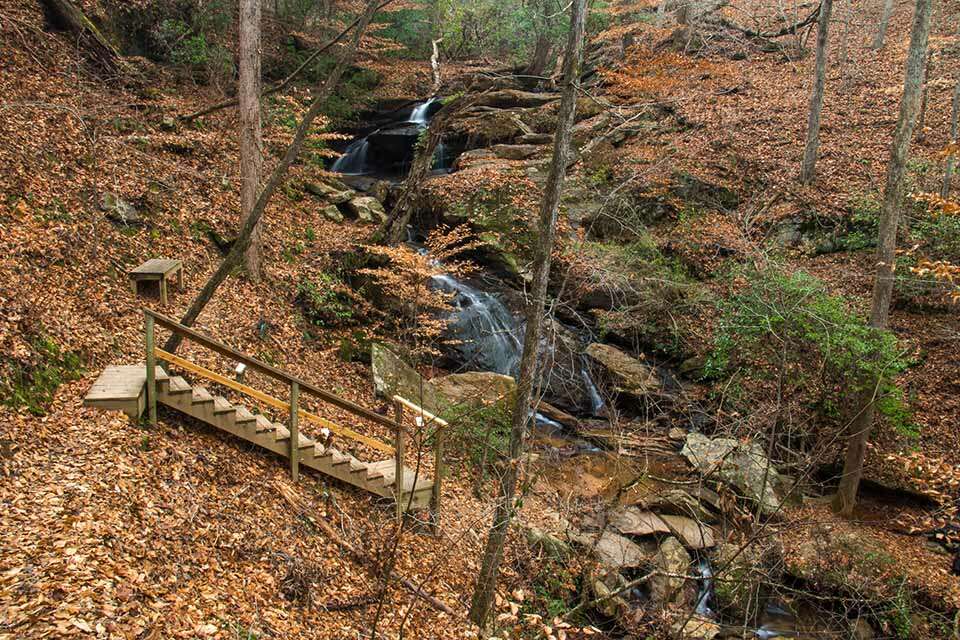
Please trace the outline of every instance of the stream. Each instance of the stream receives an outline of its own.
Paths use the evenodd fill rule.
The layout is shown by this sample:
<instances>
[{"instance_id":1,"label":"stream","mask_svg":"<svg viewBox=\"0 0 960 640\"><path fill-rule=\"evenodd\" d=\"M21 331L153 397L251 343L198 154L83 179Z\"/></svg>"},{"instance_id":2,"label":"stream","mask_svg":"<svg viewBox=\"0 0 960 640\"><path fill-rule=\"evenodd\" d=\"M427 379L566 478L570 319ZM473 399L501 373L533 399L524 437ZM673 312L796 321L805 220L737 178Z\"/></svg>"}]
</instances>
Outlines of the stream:
<instances>
[{"instance_id":1,"label":"stream","mask_svg":"<svg viewBox=\"0 0 960 640\"><path fill-rule=\"evenodd\" d=\"M430 285L452 295L443 366L455 372L480 371L517 376L523 348L524 323L520 313L512 311L505 299L522 300L520 295L505 288L491 276L463 280L446 272L431 277ZM395 117L354 139L330 168L347 176L360 176L391 180L400 180L413 158L413 149L417 139L441 104L435 97L393 112ZM593 338L589 333L566 326L551 317L555 335L541 339L541 357L545 364L540 383L543 398L579 418L603 418L605 413L605 403L591 375L583 350ZM783 608L770 604L751 634L761 640L798 637L795 617ZM699 555L690 570L698 576L699 587L695 605L695 614L715 621L714 569L707 555ZM534 413L536 431L552 439L559 438L573 447L577 453L592 453L600 450L579 439L566 427L540 413ZM440 144L434 159L434 171L448 171L456 154ZM425 256L429 251L416 240L417 230L408 228L408 245ZM557 330L565 334L568 353L558 358L557 349L563 340L556 338ZM563 378L557 384L556 375Z\"/></svg>"}]
</instances>

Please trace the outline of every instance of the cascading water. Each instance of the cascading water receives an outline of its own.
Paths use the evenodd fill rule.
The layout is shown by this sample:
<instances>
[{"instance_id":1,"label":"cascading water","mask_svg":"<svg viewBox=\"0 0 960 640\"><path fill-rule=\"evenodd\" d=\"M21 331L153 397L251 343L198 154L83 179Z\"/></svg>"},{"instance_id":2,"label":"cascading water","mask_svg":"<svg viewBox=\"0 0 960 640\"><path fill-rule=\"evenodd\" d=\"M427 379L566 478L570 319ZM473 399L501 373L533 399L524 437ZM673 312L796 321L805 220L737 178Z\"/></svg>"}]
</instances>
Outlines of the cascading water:
<instances>
[{"instance_id":1,"label":"cascading water","mask_svg":"<svg viewBox=\"0 0 960 640\"><path fill-rule=\"evenodd\" d=\"M479 290L447 274L432 277L433 284L442 291L453 294L454 317L450 321L449 331L459 342L452 347L459 352L460 358L466 369L490 371L508 375L517 375L522 351L522 345L519 338L519 322L496 296Z\"/></svg>"},{"instance_id":2,"label":"cascading water","mask_svg":"<svg viewBox=\"0 0 960 640\"><path fill-rule=\"evenodd\" d=\"M332 171L350 175L360 175L368 172L369 167L367 161L369 150L369 142L365 136L364 138L353 141L345 150L344 154L337 159L331 167Z\"/></svg>"},{"instance_id":3,"label":"cascading water","mask_svg":"<svg viewBox=\"0 0 960 640\"><path fill-rule=\"evenodd\" d=\"M342 156L332 164L331 170L346 175L366 175L380 173L393 176L398 170L405 170L412 158L413 149L418 133L427 127L430 119L437 109L440 99L433 97L413 106L406 120L398 119L372 131L364 137L354 140L345 150ZM439 143L434 155L434 169L449 170L452 164L453 154L443 142ZM376 139L390 142L383 143L372 153L372 141Z\"/></svg>"}]
</instances>

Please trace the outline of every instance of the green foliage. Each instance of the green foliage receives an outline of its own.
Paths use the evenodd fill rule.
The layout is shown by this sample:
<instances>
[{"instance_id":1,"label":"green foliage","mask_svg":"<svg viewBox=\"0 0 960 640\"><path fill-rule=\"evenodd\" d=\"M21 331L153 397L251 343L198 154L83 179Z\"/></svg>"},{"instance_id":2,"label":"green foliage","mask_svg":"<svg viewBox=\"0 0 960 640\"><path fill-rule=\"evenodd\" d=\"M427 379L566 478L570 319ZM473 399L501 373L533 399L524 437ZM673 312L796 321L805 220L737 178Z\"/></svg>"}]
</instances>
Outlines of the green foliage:
<instances>
[{"instance_id":1,"label":"green foliage","mask_svg":"<svg viewBox=\"0 0 960 640\"><path fill-rule=\"evenodd\" d=\"M449 436L452 442L452 450L463 452L471 465L483 469L489 464L508 455L511 426L511 412L503 401L485 406L478 406L471 404L454 405L443 410L440 415L450 424Z\"/></svg>"},{"instance_id":2,"label":"green foliage","mask_svg":"<svg viewBox=\"0 0 960 640\"><path fill-rule=\"evenodd\" d=\"M848 206L849 215L838 234L836 245L838 249L849 251L856 251L876 247L879 230L879 220L881 204L876 195L870 194L860 194L851 199Z\"/></svg>"},{"instance_id":3,"label":"green foliage","mask_svg":"<svg viewBox=\"0 0 960 640\"><path fill-rule=\"evenodd\" d=\"M841 421L848 418L841 408L849 405L850 394L879 383L877 409L899 430L908 434L917 433L901 393L894 384L895 377L908 366L892 333L871 328L839 297L828 295L820 281L801 271L789 274L775 268L759 271L747 268L737 272L738 292L720 304L721 318L714 335L714 346L705 366L706 377L717 379L729 377L736 370L744 371L748 377L770 380L782 375L790 393L815 394L809 400L824 416Z\"/></svg>"},{"instance_id":4,"label":"green foliage","mask_svg":"<svg viewBox=\"0 0 960 640\"><path fill-rule=\"evenodd\" d=\"M304 277L300 282L297 288L297 300L301 307L305 316L312 324L322 327L342 326L352 324L356 320L353 302L348 289L336 276L322 272L318 272L309 277Z\"/></svg>"},{"instance_id":5,"label":"green foliage","mask_svg":"<svg viewBox=\"0 0 960 640\"><path fill-rule=\"evenodd\" d=\"M32 353L30 358L26 361L10 358L0 359L0 403L15 408L25 408L33 415L44 415L58 387L63 383L79 378L83 371L80 357L76 353L63 351L57 343L47 336L39 335L30 342Z\"/></svg>"}]
</instances>

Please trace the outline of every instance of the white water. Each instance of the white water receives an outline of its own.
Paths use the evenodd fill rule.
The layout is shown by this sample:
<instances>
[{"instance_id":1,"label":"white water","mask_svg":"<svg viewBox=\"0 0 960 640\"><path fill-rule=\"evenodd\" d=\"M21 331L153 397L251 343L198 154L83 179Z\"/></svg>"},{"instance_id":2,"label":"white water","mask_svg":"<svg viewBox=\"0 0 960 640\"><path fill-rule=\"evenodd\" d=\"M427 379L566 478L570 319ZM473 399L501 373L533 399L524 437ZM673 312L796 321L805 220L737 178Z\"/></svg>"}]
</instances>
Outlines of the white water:
<instances>
[{"instance_id":1,"label":"white water","mask_svg":"<svg viewBox=\"0 0 960 640\"><path fill-rule=\"evenodd\" d=\"M428 100L414 107L409 118L409 122L421 125L426 126L428 122L428 112L431 105L438 100L435 96Z\"/></svg>"},{"instance_id":2,"label":"white water","mask_svg":"<svg viewBox=\"0 0 960 640\"><path fill-rule=\"evenodd\" d=\"M356 175L364 174L368 169L367 159L369 150L369 143L366 137L354 141L347 147L343 154L334 162L331 168L333 172L338 172L343 174Z\"/></svg>"}]
</instances>

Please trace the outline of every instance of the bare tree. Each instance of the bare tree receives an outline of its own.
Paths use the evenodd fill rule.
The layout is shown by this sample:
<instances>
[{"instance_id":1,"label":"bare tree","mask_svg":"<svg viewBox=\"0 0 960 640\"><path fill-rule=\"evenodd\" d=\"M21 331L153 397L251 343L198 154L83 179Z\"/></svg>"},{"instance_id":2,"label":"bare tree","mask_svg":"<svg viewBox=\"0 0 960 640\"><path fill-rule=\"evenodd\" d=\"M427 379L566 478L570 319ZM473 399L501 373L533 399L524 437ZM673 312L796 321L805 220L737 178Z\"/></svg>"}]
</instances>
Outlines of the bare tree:
<instances>
[{"instance_id":1,"label":"bare tree","mask_svg":"<svg viewBox=\"0 0 960 640\"><path fill-rule=\"evenodd\" d=\"M951 119L950 140L954 145L958 143L958 116L960 116L960 76L958 76L953 95ZM954 168L956 153L953 153L947 156L943 181L941 189L941 198L949 198L952 176Z\"/></svg>"},{"instance_id":2,"label":"bare tree","mask_svg":"<svg viewBox=\"0 0 960 640\"><path fill-rule=\"evenodd\" d=\"M530 418L530 407L537 370L539 349L553 246L555 240L558 209L567 167L572 128L574 123L583 51L586 12L586 0L573 0L571 7L570 29L566 45L562 94L551 165L539 211L539 231L534 251L533 278L525 311L526 325L517 391L513 410L509 451L493 519L482 558L480 573L473 594L469 618L481 627L488 618L497 582L504 544L513 515L516 489Z\"/></svg>"},{"instance_id":3,"label":"bare tree","mask_svg":"<svg viewBox=\"0 0 960 640\"><path fill-rule=\"evenodd\" d=\"M297 129L279 164L275 167L259 196L249 216L242 225L239 235L230 251L193 301L180 322L186 326L191 326L222 283L241 263L254 230L276 190L299 154L313 121L320 113L326 100L338 84L345 70L352 63L361 40L369 24L379 7L378 0L367 0L365 11L356 27L351 44L339 58L323 85L318 91ZM176 351L183 339L175 332L165 344L163 349L172 353Z\"/></svg>"},{"instance_id":4,"label":"bare tree","mask_svg":"<svg viewBox=\"0 0 960 640\"><path fill-rule=\"evenodd\" d=\"M824 97L828 51L828 39L829 25L832 12L833 0L822 0L819 17L814 82L810 100L807 136L800 176L801 184L808 184L813 181L818 152L821 115Z\"/></svg>"},{"instance_id":5,"label":"bare tree","mask_svg":"<svg viewBox=\"0 0 960 640\"><path fill-rule=\"evenodd\" d=\"M905 169L920 102L930 28L933 0L916 0L910 44L906 65L904 89L888 167L880 223L877 257L877 271L874 283L871 313L869 323L874 329L883 330L887 326L894 281L894 267L897 231L905 186ZM878 385L878 380L866 380L866 387L859 392L856 405L860 410L849 426L848 443L843 472L833 504L835 509L845 516L852 514L862 474L867 442L871 432L874 415L874 402Z\"/></svg>"},{"instance_id":6,"label":"bare tree","mask_svg":"<svg viewBox=\"0 0 960 640\"><path fill-rule=\"evenodd\" d=\"M238 94L241 129L240 160L241 186L240 190L241 220L245 222L251 215L256 203L262 165L262 139L260 101L261 81L260 29L261 17L260 0L241 0L239 8L239 81ZM261 225L257 224L253 229L248 247L244 255L244 264L249 278L256 283L260 279Z\"/></svg>"},{"instance_id":7,"label":"bare tree","mask_svg":"<svg viewBox=\"0 0 960 640\"><path fill-rule=\"evenodd\" d=\"M878 31L872 44L872 48L877 49L882 49L884 45L887 28L894 8L894 0L885 0L881 16L878 27Z\"/></svg>"}]
</instances>

